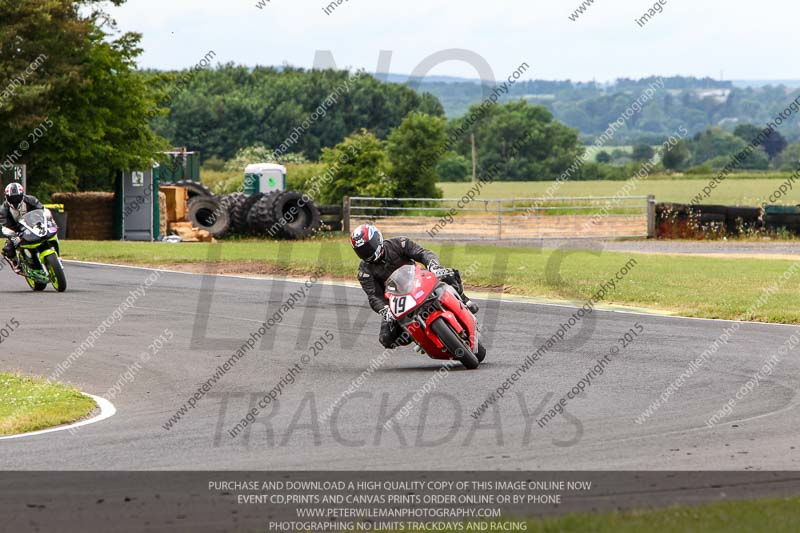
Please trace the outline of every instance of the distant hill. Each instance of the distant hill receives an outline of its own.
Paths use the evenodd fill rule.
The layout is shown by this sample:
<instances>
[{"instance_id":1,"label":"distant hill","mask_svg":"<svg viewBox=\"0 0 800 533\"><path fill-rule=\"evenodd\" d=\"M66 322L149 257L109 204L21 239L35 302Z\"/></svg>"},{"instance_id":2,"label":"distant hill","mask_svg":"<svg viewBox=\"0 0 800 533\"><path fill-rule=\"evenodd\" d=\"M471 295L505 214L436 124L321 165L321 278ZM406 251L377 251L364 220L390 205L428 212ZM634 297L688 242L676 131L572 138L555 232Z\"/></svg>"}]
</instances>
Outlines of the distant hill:
<instances>
[{"instance_id":1,"label":"distant hill","mask_svg":"<svg viewBox=\"0 0 800 533\"><path fill-rule=\"evenodd\" d=\"M714 83L728 84L738 88L759 88L769 86L779 86L781 85L792 88L800 88L800 79L769 79L763 80L755 79L753 80L744 80L714 81ZM447 76L440 76L432 75L424 78L424 81L428 83L463 83L480 84L480 80L476 78ZM388 77L387 81L394 83L408 83L411 74L381 73L380 77ZM599 87L613 87L619 83L619 80L612 82L590 82ZM681 78L681 79L701 81L696 78ZM533 80L537 82L546 83L547 81L539 80ZM710 80L710 78L706 78L703 80Z\"/></svg>"},{"instance_id":2,"label":"distant hill","mask_svg":"<svg viewBox=\"0 0 800 533\"><path fill-rule=\"evenodd\" d=\"M635 142L658 143L682 126L693 134L712 126L720 126L731 130L739 123L763 124L782 111L800 92L800 80L750 80L722 81L709 78L679 77L663 77L664 88L658 90L653 98L645 103L641 112L635 113L615 135L614 142L623 145ZM509 93L501 97L500 102L522 99L547 107L558 120L579 131L587 143L599 135L654 83L660 83L661 78L650 77L642 79L619 79L611 83L540 80L529 80L515 84ZM493 88L474 79L442 76L427 78L421 83L412 84L417 91L430 93L438 98L450 118L463 115L471 105L478 104ZM800 140L800 124L796 115L781 126L781 133L791 140ZM408 76L393 74L388 79L395 83L408 83Z\"/></svg>"},{"instance_id":3,"label":"distant hill","mask_svg":"<svg viewBox=\"0 0 800 533\"><path fill-rule=\"evenodd\" d=\"M792 88L800 88L800 80L733 80L732 82L735 87L742 88L746 88L750 87L757 88L768 86L779 86L781 85Z\"/></svg>"}]
</instances>

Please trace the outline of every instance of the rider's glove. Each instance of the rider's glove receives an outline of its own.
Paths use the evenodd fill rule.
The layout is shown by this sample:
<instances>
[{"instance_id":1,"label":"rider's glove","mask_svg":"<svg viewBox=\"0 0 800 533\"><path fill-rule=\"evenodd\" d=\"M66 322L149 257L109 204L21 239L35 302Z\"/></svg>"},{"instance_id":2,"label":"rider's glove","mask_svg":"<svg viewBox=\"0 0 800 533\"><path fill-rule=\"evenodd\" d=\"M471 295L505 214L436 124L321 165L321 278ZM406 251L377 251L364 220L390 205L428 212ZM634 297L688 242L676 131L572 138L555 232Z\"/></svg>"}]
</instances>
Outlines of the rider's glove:
<instances>
[{"instance_id":1,"label":"rider's glove","mask_svg":"<svg viewBox=\"0 0 800 533\"><path fill-rule=\"evenodd\" d=\"M430 270L437 278L441 280L441 279L446 278L452 274L452 270L445 268L440 265L432 265Z\"/></svg>"},{"instance_id":2,"label":"rider's glove","mask_svg":"<svg viewBox=\"0 0 800 533\"><path fill-rule=\"evenodd\" d=\"M388 305L385 305L379 312L381 315L384 321L390 322L395 320L394 316L391 313Z\"/></svg>"},{"instance_id":3,"label":"rider's glove","mask_svg":"<svg viewBox=\"0 0 800 533\"><path fill-rule=\"evenodd\" d=\"M11 236L10 240L14 246L14 247L18 247L21 242L21 237L18 235L16 235L12 237Z\"/></svg>"}]
</instances>

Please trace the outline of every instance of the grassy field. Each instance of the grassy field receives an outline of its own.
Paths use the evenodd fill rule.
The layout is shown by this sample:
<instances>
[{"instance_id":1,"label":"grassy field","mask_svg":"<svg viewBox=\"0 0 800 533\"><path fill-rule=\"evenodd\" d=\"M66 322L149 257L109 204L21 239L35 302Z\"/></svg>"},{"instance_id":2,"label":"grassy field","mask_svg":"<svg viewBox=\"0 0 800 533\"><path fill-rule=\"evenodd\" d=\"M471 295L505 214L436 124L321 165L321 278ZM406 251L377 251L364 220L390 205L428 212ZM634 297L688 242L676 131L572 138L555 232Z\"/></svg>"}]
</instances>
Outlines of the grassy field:
<instances>
[{"instance_id":1,"label":"grassy field","mask_svg":"<svg viewBox=\"0 0 800 533\"><path fill-rule=\"evenodd\" d=\"M713 204L759 206L786 179L746 178L728 179L718 186L711 197L703 203ZM659 179L653 178L640 181L636 189L630 193L636 196L655 195L658 202L679 202L686 203L705 186L710 176L706 176L701 179ZM481 198L542 197L552 182L495 182L484 187L481 192ZM616 195L625 182L621 181L565 181L554 196L611 196ZM446 198L460 197L470 189L472 183L438 183ZM796 187L779 203L792 204L800 204L800 187Z\"/></svg>"},{"instance_id":2,"label":"grassy field","mask_svg":"<svg viewBox=\"0 0 800 533\"><path fill-rule=\"evenodd\" d=\"M89 414L95 407L94 401L74 388L59 384L50 383L43 379L27 377L16 374L0 372L0 435L10 435L28 432L73 422Z\"/></svg>"},{"instance_id":3,"label":"grassy field","mask_svg":"<svg viewBox=\"0 0 800 533\"><path fill-rule=\"evenodd\" d=\"M466 280L468 285L484 288L502 288L506 293L564 300L576 302L587 299L597 290L600 283L613 277L632 257L637 263L606 299L607 303L651 308L691 317L741 319L800 324L800 307L796 303L800 287L800 268L761 306L744 315L766 288L772 287L794 262L783 260L698 257L636 254L576 252L469 245L450 246L430 245L446 265L473 273ZM242 270L253 273L285 272L298 275L314 272L355 281L357 260L346 240L321 240L283 244L267 241L231 241L217 245L200 243L186 244L63 241L64 258L106 262L155 265L219 262L226 265L226 271ZM282 245L282 258L277 258Z\"/></svg>"},{"instance_id":4,"label":"grassy field","mask_svg":"<svg viewBox=\"0 0 800 533\"><path fill-rule=\"evenodd\" d=\"M748 501L731 501L691 507L676 507L660 510L652 510L617 512L605 514L591 514L569 515L557 518L527 522L527 533L637 533L644 532L677 533L695 532L700 533L745 533L758 532L785 533L796 532L800 518L800 496L790 498ZM503 531L498 528L489 531Z\"/></svg>"}]
</instances>

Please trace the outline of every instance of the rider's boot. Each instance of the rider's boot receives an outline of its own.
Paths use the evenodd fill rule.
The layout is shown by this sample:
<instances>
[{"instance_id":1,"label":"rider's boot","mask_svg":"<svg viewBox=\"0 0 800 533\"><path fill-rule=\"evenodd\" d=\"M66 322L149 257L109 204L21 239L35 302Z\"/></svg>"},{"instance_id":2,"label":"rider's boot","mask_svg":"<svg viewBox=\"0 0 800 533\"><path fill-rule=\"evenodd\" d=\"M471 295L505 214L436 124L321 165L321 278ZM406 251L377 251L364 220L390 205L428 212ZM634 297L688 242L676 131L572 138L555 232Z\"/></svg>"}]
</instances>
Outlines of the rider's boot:
<instances>
[{"instance_id":1,"label":"rider's boot","mask_svg":"<svg viewBox=\"0 0 800 533\"><path fill-rule=\"evenodd\" d=\"M476 315L479 310L479 308L477 304L472 301L472 300L465 296L464 297L465 301L465 305L470 312Z\"/></svg>"},{"instance_id":2,"label":"rider's boot","mask_svg":"<svg viewBox=\"0 0 800 533\"><path fill-rule=\"evenodd\" d=\"M4 255L3 258L8 262L15 274L21 274L22 270L16 259L11 259Z\"/></svg>"},{"instance_id":3,"label":"rider's boot","mask_svg":"<svg viewBox=\"0 0 800 533\"><path fill-rule=\"evenodd\" d=\"M477 314L479 308L477 304L473 301L462 291L459 296L464 304L467 308L472 314Z\"/></svg>"}]
</instances>

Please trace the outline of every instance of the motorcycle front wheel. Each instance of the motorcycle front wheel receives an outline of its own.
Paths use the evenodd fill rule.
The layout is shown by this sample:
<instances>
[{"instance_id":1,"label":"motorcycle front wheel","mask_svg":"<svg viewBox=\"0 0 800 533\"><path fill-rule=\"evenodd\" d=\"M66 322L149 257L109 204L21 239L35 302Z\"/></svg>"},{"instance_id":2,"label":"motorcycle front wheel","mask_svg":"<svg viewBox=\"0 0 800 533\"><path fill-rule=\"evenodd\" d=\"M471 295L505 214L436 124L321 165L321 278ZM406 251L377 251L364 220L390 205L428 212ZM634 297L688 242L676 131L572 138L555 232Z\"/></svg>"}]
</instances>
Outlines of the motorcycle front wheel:
<instances>
[{"instance_id":1,"label":"motorcycle front wheel","mask_svg":"<svg viewBox=\"0 0 800 533\"><path fill-rule=\"evenodd\" d=\"M448 351L468 369L476 369L480 363L475 354L465 345L463 340L456 334L444 319L438 318L431 324L431 328L447 348Z\"/></svg>"},{"instance_id":2,"label":"motorcycle front wheel","mask_svg":"<svg viewBox=\"0 0 800 533\"><path fill-rule=\"evenodd\" d=\"M45 260L49 274L50 281L54 288L59 292L64 292L67 287L66 277L62 266L56 253L54 253L47 256Z\"/></svg>"},{"instance_id":3,"label":"motorcycle front wheel","mask_svg":"<svg viewBox=\"0 0 800 533\"><path fill-rule=\"evenodd\" d=\"M482 363L485 358L486 354L486 350L482 343L478 339L478 351L476 355L478 361Z\"/></svg>"}]
</instances>

